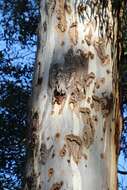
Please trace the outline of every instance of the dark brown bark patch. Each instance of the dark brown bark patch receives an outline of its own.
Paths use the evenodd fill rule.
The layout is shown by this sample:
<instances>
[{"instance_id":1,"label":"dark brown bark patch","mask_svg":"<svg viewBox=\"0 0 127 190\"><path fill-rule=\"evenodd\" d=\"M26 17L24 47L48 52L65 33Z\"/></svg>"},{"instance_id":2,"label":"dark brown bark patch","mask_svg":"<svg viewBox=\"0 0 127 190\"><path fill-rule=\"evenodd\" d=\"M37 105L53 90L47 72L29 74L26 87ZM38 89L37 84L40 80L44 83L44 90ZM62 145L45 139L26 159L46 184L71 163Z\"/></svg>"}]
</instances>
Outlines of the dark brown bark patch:
<instances>
[{"instance_id":1,"label":"dark brown bark patch","mask_svg":"<svg viewBox=\"0 0 127 190\"><path fill-rule=\"evenodd\" d=\"M63 181L59 182L61 183L57 183L53 184L51 188L49 189L52 190L60 190L63 185Z\"/></svg>"},{"instance_id":2,"label":"dark brown bark patch","mask_svg":"<svg viewBox=\"0 0 127 190\"><path fill-rule=\"evenodd\" d=\"M43 165L45 165L47 160L48 160L50 154L53 147L52 145L48 150L45 144L43 143L41 144L40 153L40 160Z\"/></svg>"},{"instance_id":3,"label":"dark brown bark patch","mask_svg":"<svg viewBox=\"0 0 127 190\"><path fill-rule=\"evenodd\" d=\"M44 33L45 32L47 31L47 25L46 20L43 24Z\"/></svg>"},{"instance_id":4,"label":"dark brown bark patch","mask_svg":"<svg viewBox=\"0 0 127 190\"><path fill-rule=\"evenodd\" d=\"M64 7L67 13L70 14L72 13L72 10L70 5L68 4L70 3L65 2Z\"/></svg>"},{"instance_id":5,"label":"dark brown bark patch","mask_svg":"<svg viewBox=\"0 0 127 190\"><path fill-rule=\"evenodd\" d=\"M76 163L77 165L78 163L81 158L81 153L82 141L80 137L72 134L68 134L70 135L66 135L66 141L68 150L70 157L72 155L74 160Z\"/></svg>"},{"instance_id":6,"label":"dark brown bark patch","mask_svg":"<svg viewBox=\"0 0 127 190\"><path fill-rule=\"evenodd\" d=\"M88 74L87 75L85 79L86 86L89 87L91 83L92 83L95 78L95 74L92 72Z\"/></svg>"},{"instance_id":7,"label":"dark brown bark patch","mask_svg":"<svg viewBox=\"0 0 127 190\"><path fill-rule=\"evenodd\" d=\"M70 102L76 103L84 99L85 99L85 78L88 71L88 61L89 59L85 57L84 53L82 50L78 49L75 53L71 47L66 54L64 56L64 62L62 63L52 63L49 72L49 84L50 90L51 88L53 92L53 96L52 100L53 102L52 104L56 103L62 107L64 107L64 103L66 99L68 93L71 93ZM93 78L95 77L93 73L93 75L91 74Z\"/></svg>"},{"instance_id":8,"label":"dark brown bark patch","mask_svg":"<svg viewBox=\"0 0 127 190\"><path fill-rule=\"evenodd\" d=\"M91 147L89 146L92 145L94 141L94 137L95 131L94 127L89 125L85 125L83 131L83 135L82 139L84 139L82 141L84 146L87 148Z\"/></svg>"},{"instance_id":9,"label":"dark brown bark patch","mask_svg":"<svg viewBox=\"0 0 127 190\"><path fill-rule=\"evenodd\" d=\"M37 83L39 85L41 85L43 80L43 77L39 77Z\"/></svg>"}]
</instances>

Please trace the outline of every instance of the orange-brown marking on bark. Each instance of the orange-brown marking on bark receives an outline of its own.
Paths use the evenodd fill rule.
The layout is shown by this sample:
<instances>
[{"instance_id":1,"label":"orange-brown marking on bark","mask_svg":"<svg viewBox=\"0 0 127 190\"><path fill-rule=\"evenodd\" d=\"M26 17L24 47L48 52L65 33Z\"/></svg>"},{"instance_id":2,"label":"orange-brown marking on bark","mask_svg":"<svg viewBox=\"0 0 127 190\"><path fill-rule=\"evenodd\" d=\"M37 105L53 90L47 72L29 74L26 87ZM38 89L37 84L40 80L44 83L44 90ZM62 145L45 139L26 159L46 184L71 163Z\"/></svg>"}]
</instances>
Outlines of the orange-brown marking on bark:
<instances>
[{"instance_id":1,"label":"orange-brown marking on bark","mask_svg":"<svg viewBox=\"0 0 127 190\"><path fill-rule=\"evenodd\" d=\"M63 158L66 154L66 145L63 145L63 146L59 153L60 157Z\"/></svg>"},{"instance_id":2,"label":"orange-brown marking on bark","mask_svg":"<svg viewBox=\"0 0 127 190\"><path fill-rule=\"evenodd\" d=\"M57 15L58 23L58 28L61 32L65 32L67 27L66 18L65 10L64 5L64 0L59 0L58 3Z\"/></svg>"},{"instance_id":3,"label":"orange-brown marking on bark","mask_svg":"<svg viewBox=\"0 0 127 190\"><path fill-rule=\"evenodd\" d=\"M48 171L48 177L51 178L52 177L54 173L54 169L52 168L51 167Z\"/></svg>"},{"instance_id":4,"label":"orange-brown marking on bark","mask_svg":"<svg viewBox=\"0 0 127 190\"><path fill-rule=\"evenodd\" d=\"M58 140L60 137L60 133L56 133L55 138Z\"/></svg>"}]
</instances>

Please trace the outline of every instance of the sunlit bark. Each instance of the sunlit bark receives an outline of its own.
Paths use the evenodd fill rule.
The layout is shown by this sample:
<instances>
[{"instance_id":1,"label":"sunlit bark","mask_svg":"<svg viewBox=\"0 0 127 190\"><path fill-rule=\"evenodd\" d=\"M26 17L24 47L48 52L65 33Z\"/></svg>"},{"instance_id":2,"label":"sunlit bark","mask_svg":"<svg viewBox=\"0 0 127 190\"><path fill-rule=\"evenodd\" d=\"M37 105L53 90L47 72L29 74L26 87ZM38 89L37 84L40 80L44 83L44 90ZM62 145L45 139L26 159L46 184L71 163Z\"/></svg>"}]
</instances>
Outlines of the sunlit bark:
<instances>
[{"instance_id":1,"label":"sunlit bark","mask_svg":"<svg viewBox=\"0 0 127 190\"><path fill-rule=\"evenodd\" d=\"M112 8L110 0L106 1L89 0L85 1L77 0L43 0L41 3L41 22L39 26L39 43L33 83L33 90L31 114L31 129L29 135L29 156L27 166L27 177L25 189L32 190L113 190L117 189L117 161L118 145L121 123L120 112L117 63L118 59L117 50L117 17L113 17L112 12Z\"/></svg>"}]
</instances>

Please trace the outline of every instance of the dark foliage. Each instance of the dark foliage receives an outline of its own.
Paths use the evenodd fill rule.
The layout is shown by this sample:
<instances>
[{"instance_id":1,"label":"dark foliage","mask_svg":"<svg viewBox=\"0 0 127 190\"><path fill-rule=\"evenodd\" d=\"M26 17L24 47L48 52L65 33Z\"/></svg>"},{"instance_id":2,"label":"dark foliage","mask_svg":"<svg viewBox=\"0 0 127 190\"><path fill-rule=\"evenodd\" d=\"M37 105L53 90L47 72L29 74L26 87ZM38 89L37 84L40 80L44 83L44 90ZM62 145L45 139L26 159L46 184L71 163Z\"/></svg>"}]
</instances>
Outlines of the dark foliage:
<instances>
[{"instance_id":1,"label":"dark foliage","mask_svg":"<svg viewBox=\"0 0 127 190\"><path fill-rule=\"evenodd\" d=\"M1 99L0 126L0 175L1 187L0 189L4 189L5 187L8 189L20 189L22 184L23 178L23 174L24 170L23 168L25 163L26 149L26 143L25 145L27 130L27 110L28 98L30 93L22 88L17 86L16 85L15 83L11 82L5 82L5 83L1 85L0 94Z\"/></svg>"},{"instance_id":2,"label":"dark foliage","mask_svg":"<svg viewBox=\"0 0 127 190\"><path fill-rule=\"evenodd\" d=\"M33 65L35 58L36 44L37 36L36 34L39 17L39 10L37 1L29 0L2 0L0 3L0 11L1 9L0 19L2 26L0 29L0 40L1 44L0 49L0 110L0 190L18 190L22 189L24 178L23 179L25 169L26 151L26 138L28 125L27 121L28 109L28 100L31 93L31 82L33 69Z\"/></svg>"}]
</instances>

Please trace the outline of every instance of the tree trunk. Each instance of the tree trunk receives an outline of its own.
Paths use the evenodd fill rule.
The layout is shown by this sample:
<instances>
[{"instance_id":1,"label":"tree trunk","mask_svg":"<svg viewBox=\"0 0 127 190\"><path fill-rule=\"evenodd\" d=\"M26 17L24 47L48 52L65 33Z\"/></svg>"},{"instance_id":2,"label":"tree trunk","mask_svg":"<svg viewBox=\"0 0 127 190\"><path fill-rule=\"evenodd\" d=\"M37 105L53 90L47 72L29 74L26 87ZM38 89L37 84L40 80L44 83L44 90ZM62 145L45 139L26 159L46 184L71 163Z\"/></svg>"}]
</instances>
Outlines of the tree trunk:
<instances>
[{"instance_id":1,"label":"tree trunk","mask_svg":"<svg viewBox=\"0 0 127 190\"><path fill-rule=\"evenodd\" d=\"M120 111L118 77L117 64L119 59L118 52L117 36L118 32L117 30L118 26L116 14L118 12L113 11L111 1L85 0L87 1L75 0L43 0L40 5L41 17L41 21L39 28L38 49L33 84L33 88L31 116L31 129L29 135L29 156L27 166L27 175L25 189L30 190L117 190L117 159L121 121Z\"/></svg>"}]
</instances>

